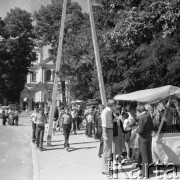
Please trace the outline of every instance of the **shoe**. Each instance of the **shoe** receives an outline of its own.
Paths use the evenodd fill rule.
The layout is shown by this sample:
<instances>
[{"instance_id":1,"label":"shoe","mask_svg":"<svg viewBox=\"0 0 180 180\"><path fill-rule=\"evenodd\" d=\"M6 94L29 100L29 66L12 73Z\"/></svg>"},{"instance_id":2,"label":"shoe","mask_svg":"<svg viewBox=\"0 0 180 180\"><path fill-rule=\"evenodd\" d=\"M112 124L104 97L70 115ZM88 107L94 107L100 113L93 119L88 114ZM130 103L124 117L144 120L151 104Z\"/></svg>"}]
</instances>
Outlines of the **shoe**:
<instances>
[{"instance_id":1,"label":"shoe","mask_svg":"<svg viewBox=\"0 0 180 180\"><path fill-rule=\"evenodd\" d=\"M102 156L102 154L99 153L98 156L100 159Z\"/></svg>"},{"instance_id":2,"label":"shoe","mask_svg":"<svg viewBox=\"0 0 180 180\"><path fill-rule=\"evenodd\" d=\"M35 140L32 140L33 143L35 143Z\"/></svg>"},{"instance_id":3,"label":"shoe","mask_svg":"<svg viewBox=\"0 0 180 180\"><path fill-rule=\"evenodd\" d=\"M39 148L40 151L43 151L43 148Z\"/></svg>"},{"instance_id":4,"label":"shoe","mask_svg":"<svg viewBox=\"0 0 180 180\"><path fill-rule=\"evenodd\" d=\"M39 148L39 145L36 144L35 146L38 148Z\"/></svg>"},{"instance_id":5,"label":"shoe","mask_svg":"<svg viewBox=\"0 0 180 180\"><path fill-rule=\"evenodd\" d=\"M69 148L67 147L64 149L67 151L69 151Z\"/></svg>"},{"instance_id":6,"label":"shoe","mask_svg":"<svg viewBox=\"0 0 180 180\"><path fill-rule=\"evenodd\" d=\"M139 174L139 178L142 179L149 179L149 177L148 176L144 176L141 174Z\"/></svg>"}]
</instances>

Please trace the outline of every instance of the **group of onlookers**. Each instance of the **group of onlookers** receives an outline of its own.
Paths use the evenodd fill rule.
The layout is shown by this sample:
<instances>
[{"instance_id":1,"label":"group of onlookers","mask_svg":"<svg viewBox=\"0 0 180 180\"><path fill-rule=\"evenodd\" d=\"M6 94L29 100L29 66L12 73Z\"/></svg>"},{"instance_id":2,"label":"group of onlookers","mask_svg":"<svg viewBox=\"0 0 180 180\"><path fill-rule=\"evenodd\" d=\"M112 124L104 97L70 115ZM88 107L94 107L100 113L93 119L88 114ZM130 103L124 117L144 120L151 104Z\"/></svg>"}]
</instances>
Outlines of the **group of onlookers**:
<instances>
[{"instance_id":1,"label":"group of onlookers","mask_svg":"<svg viewBox=\"0 0 180 180\"><path fill-rule=\"evenodd\" d=\"M77 134L76 131L81 129L81 126L83 118L83 110L81 106L79 104L78 106L68 107L69 106L65 107L64 106L60 107L56 107L54 113L53 127L53 131L55 132L57 128L58 128L61 132L63 127L62 126L62 115L66 112L64 111L68 109L68 113L71 115L72 121L72 127L71 131L73 134Z\"/></svg>"},{"instance_id":2,"label":"group of onlookers","mask_svg":"<svg viewBox=\"0 0 180 180\"><path fill-rule=\"evenodd\" d=\"M138 165L142 164L142 171L142 177L146 176L145 171L145 163L152 163L151 145L152 137L151 135L153 127L153 123L152 119L150 115L143 105L138 105L136 109L132 109L129 105L126 109L123 107L119 107L115 104L113 100L108 102L107 107L103 110L101 114L102 124L102 136L103 142L102 165L102 174L108 174L108 161L111 157L114 160L118 159L120 163L122 163L136 159Z\"/></svg>"},{"instance_id":3,"label":"group of onlookers","mask_svg":"<svg viewBox=\"0 0 180 180\"><path fill-rule=\"evenodd\" d=\"M77 115L73 117L71 114L72 114L72 111L68 108L60 107L56 107L54 111L53 128L52 126L53 133L54 135L58 127L61 132L63 129L63 133L65 140L64 147L67 151L69 148L69 136L71 131L73 126L73 130L76 134L76 129L74 126L77 124L73 123L77 121L75 118L79 117ZM36 145L39 149L41 152L43 149L43 140L45 129L45 125L47 122L47 117L48 119L47 113L46 115L43 107L39 108L39 110L36 106L34 109L34 111L31 115L32 127L32 142L36 144ZM48 113L49 115L49 112Z\"/></svg>"},{"instance_id":4,"label":"group of onlookers","mask_svg":"<svg viewBox=\"0 0 180 180\"><path fill-rule=\"evenodd\" d=\"M106 108L102 111L101 115L102 125L102 141L100 147L103 146L102 157L102 174L108 174L108 159L112 159L117 160L122 164L129 161L136 162L132 166L139 167L140 171L140 176L148 178L153 172L152 168L148 169L150 164L153 162L152 157L152 131L157 131L157 129L154 122L157 120L159 129L161 122L164 124L166 130L172 126L172 125L176 127L175 132L180 131L180 111L179 104L177 100L171 101L166 101L151 105L149 104L143 104L141 103L134 106L129 106L123 107L123 105L120 106L112 100L107 103ZM156 112L159 111L159 114Z\"/></svg>"},{"instance_id":5,"label":"group of onlookers","mask_svg":"<svg viewBox=\"0 0 180 180\"><path fill-rule=\"evenodd\" d=\"M11 108L7 108L3 109L2 114L2 125L4 126L8 124L11 126L15 126L14 125L18 126L19 118L19 113L17 109L13 108L9 107Z\"/></svg>"},{"instance_id":6,"label":"group of onlookers","mask_svg":"<svg viewBox=\"0 0 180 180\"><path fill-rule=\"evenodd\" d=\"M108 174L108 159L112 158L118 160L121 164L129 161L136 162L136 164L142 171L142 176L145 177L150 176L146 174L146 165L152 163L152 154L151 150L152 136L152 131L154 127L153 122L153 115L151 110L142 104L137 105L133 106L128 105L125 107L116 103L112 100L109 100L106 107L102 104L98 105L87 106L84 110L80 106L74 107L56 107L54 114L53 130L54 134L57 128L62 131L63 129L64 140L65 138L64 147L67 150L69 150L69 137L70 133L76 134L76 130L80 130L82 123L85 127L85 133L87 137L92 137L100 140L100 144L99 149L98 156L102 158L102 174ZM31 116L32 123L33 133L32 139L41 150L43 145L44 127L45 123L47 123L47 116L43 113L43 109L39 109L39 113L36 108L35 111ZM163 117L167 118L167 113L165 113ZM152 173L152 171L148 171L148 173Z\"/></svg>"}]
</instances>

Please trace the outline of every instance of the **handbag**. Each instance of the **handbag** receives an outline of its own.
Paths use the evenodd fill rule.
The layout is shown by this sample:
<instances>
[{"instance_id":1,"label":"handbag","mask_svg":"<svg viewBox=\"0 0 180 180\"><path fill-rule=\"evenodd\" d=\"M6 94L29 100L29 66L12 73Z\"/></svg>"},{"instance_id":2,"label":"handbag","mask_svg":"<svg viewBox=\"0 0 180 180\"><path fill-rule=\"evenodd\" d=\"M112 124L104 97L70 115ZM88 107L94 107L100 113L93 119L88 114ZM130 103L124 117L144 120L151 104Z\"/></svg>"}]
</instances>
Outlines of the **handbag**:
<instances>
[{"instance_id":1,"label":"handbag","mask_svg":"<svg viewBox=\"0 0 180 180\"><path fill-rule=\"evenodd\" d=\"M117 137L118 135L118 125L116 121L114 122L113 123L113 137Z\"/></svg>"}]
</instances>

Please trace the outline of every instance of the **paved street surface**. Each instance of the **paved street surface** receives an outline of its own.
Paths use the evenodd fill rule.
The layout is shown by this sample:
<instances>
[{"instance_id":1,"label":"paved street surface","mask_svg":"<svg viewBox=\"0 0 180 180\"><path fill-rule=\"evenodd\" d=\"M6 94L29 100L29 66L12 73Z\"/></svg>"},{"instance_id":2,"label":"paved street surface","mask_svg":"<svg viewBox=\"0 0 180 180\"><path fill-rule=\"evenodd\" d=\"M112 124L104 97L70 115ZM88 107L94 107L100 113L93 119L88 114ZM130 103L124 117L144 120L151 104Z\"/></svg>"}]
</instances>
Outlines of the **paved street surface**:
<instances>
[{"instance_id":1,"label":"paved street surface","mask_svg":"<svg viewBox=\"0 0 180 180\"><path fill-rule=\"evenodd\" d=\"M14 127L6 126L7 127L0 126L0 179L5 180L32 180L34 176L34 180L60 180L58 179L67 180L93 180L91 179L100 180L108 180L107 176L101 175L101 158L97 157L99 145L99 141L92 138L87 138L84 133L85 130L77 131L77 135L70 135L70 150L68 153L64 148L63 144L64 142L64 138L62 132L57 132L52 138L52 146L47 148L46 143L46 133L44 139L44 149L41 153L34 145L31 141L31 123L29 120L30 113L28 114L23 112L20 117L20 122L18 127ZM117 179L131 179L141 179L134 177L138 175L137 170L131 167L131 163L127 163L118 173ZM149 179L153 179L151 180L159 179L155 174L154 170L154 176ZM129 174L132 169L135 174ZM164 171L160 170L161 175L163 175ZM178 172L177 176L180 176L180 172ZM168 177L172 176L171 172ZM167 179L164 175L163 179Z\"/></svg>"},{"instance_id":2,"label":"paved street surface","mask_svg":"<svg viewBox=\"0 0 180 180\"><path fill-rule=\"evenodd\" d=\"M67 180L85 180L83 179L89 180L93 179L102 180L108 179L108 177L101 174L101 158L97 157L99 145L99 141L92 138L87 138L83 130L77 132L77 135L70 135L70 153L63 149L63 137L62 133L58 132L52 138L52 147L46 147L44 142L44 149L43 153L37 150L37 154L39 161L39 170L41 180L49 180L51 179L56 180L60 179ZM122 168L118 167L119 171L116 179L140 179L138 176L138 168L132 168L132 163L126 163ZM163 177L164 172L168 169L164 169L159 170L160 176L156 176L156 171L154 171L154 175L149 178L153 180L164 179L169 179L165 176ZM171 172L168 176L169 177L173 175ZM180 175L179 171L177 175ZM174 177L170 179L175 179ZM130 173L133 172L133 174Z\"/></svg>"},{"instance_id":3,"label":"paved street surface","mask_svg":"<svg viewBox=\"0 0 180 180\"><path fill-rule=\"evenodd\" d=\"M30 141L29 141L27 132L25 131L27 128L27 126L29 130L29 125L20 119L20 126L16 127L17 126L2 126L1 119L0 120L0 179L3 180L32 180L33 178L32 154L31 149Z\"/></svg>"},{"instance_id":4,"label":"paved street surface","mask_svg":"<svg viewBox=\"0 0 180 180\"><path fill-rule=\"evenodd\" d=\"M79 180L84 179L88 180L93 179L97 179L101 180L106 179L101 173L100 168L100 159L97 155L98 153L99 141L95 140L92 138L87 138L84 133L84 131L79 131L78 130L77 135L70 135L70 152L68 152L64 149L63 142L64 144L64 139L62 133L57 133L52 139L52 147L48 147L44 146L45 150L42 152L38 152L38 156L41 160L41 162L39 162L40 170L40 176L42 180L48 180L50 179L57 180L61 179L66 180L78 179ZM47 167L47 162L50 165L48 166ZM51 171L49 171L50 166L51 167ZM46 156L50 158L48 158L48 162Z\"/></svg>"}]
</instances>

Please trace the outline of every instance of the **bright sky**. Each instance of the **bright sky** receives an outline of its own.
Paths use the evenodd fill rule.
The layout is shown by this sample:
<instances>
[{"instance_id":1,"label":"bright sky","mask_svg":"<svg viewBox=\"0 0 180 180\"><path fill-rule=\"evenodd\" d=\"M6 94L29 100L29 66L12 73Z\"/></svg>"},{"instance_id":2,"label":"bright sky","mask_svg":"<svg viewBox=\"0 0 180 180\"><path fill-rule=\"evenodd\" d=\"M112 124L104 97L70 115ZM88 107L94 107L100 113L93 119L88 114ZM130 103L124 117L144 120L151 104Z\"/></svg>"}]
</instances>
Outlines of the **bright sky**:
<instances>
[{"instance_id":1,"label":"bright sky","mask_svg":"<svg viewBox=\"0 0 180 180\"><path fill-rule=\"evenodd\" d=\"M34 11L39 9L41 5L44 5L45 6L51 2L51 0L0 0L0 17L4 18L6 16L7 12L9 12L11 8L20 7L22 9L24 9L30 12L34 12ZM81 5L83 10L86 11L88 11L88 1L86 0L73 0L71 1L76 1Z\"/></svg>"},{"instance_id":2,"label":"bright sky","mask_svg":"<svg viewBox=\"0 0 180 180\"><path fill-rule=\"evenodd\" d=\"M10 12L10 9L14 9L16 7L20 7L18 8L24 9L32 13L37 10L41 7L41 5L45 6L50 3L51 3L51 0L0 0L0 17L4 18L7 14L7 12ZM88 1L86 0L71 0L78 2L81 6L83 10L83 11L87 12L88 10ZM45 60L48 56L48 52L47 49L50 47L46 46L48 47L44 47L44 58Z\"/></svg>"}]
</instances>

